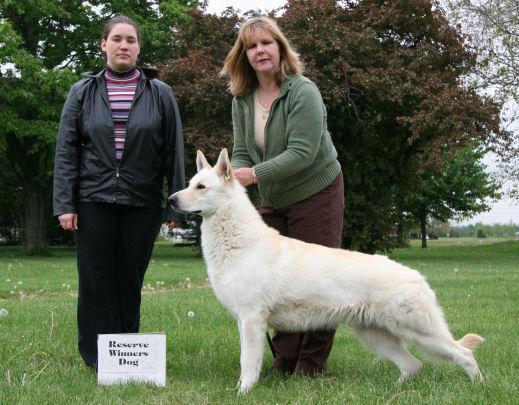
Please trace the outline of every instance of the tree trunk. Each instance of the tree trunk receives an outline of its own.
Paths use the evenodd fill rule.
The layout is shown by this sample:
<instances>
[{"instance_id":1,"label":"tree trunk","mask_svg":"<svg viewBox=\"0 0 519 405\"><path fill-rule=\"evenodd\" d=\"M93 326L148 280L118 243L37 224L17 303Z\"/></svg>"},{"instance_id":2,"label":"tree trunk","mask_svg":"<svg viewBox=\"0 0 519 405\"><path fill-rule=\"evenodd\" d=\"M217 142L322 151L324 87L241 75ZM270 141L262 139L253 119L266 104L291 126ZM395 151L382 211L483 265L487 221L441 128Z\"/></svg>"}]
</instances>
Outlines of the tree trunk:
<instances>
[{"instance_id":1,"label":"tree trunk","mask_svg":"<svg viewBox=\"0 0 519 405\"><path fill-rule=\"evenodd\" d=\"M421 240L422 242L421 247L423 248L427 248L427 239L426 222L427 216L425 206L420 207L420 215L419 213L421 236Z\"/></svg>"},{"instance_id":2,"label":"tree trunk","mask_svg":"<svg viewBox=\"0 0 519 405\"><path fill-rule=\"evenodd\" d=\"M404 247L408 246L408 243L404 227L400 221L397 225L397 246L400 247Z\"/></svg>"},{"instance_id":3,"label":"tree trunk","mask_svg":"<svg viewBox=\"0 0 519 405\"><path fill-rule=\"evenodd\" d=\"M41 185L34 183L25 183L25 222L24 226L25 232L24 239L27 252L32 255L49 255L46 228L45 201L45 191Z\"/></svg>"}]
</instances>

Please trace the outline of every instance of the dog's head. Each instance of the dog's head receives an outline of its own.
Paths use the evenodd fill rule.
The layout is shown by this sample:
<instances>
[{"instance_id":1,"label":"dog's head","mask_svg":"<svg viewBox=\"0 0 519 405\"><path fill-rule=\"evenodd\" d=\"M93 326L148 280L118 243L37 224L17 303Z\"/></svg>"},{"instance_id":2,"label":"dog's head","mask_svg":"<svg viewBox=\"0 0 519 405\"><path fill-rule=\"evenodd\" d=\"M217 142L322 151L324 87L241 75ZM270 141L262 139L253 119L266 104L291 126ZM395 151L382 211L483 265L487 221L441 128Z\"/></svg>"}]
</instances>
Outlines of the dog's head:
<instances>
[{"instance_id":1,"label":"dog's head","mask_svg":"<svg viewBox=\"0 0 519 405\"><path fill-rule=\"evenodd\" d=\"M222 149L217 162L214 168L209 164L202 152L198 150L196 159L197 173L189 182L189 186L185 189L175 193L169 197L169 201L174 209L181 212L198 214L204 216L211 216L223 204L229 200L229 194L242 186L234 179L231 165L226 148Z\"/></svg>"}]
</instances>

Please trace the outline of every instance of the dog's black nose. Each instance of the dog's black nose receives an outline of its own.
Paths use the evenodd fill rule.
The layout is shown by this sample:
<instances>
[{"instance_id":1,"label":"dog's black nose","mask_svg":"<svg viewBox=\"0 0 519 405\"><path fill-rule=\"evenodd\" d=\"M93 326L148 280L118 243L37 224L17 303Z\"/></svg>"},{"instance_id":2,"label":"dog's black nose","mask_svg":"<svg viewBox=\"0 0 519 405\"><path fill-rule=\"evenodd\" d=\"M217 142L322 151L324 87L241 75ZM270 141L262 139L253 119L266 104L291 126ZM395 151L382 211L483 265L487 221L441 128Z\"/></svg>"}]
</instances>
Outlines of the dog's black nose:
<instances>
[{"instance_id":1,"label":"dog's black nose","mask_svg":"<svg viewBox=\"0 0 519 405\"><path fill-rule=\"evenodd\" d=\"M174 194L172 195L168 198L168 199L170 203L173 207L177 207L178 201L178 197Z\"/></svg>"}]
</instances>

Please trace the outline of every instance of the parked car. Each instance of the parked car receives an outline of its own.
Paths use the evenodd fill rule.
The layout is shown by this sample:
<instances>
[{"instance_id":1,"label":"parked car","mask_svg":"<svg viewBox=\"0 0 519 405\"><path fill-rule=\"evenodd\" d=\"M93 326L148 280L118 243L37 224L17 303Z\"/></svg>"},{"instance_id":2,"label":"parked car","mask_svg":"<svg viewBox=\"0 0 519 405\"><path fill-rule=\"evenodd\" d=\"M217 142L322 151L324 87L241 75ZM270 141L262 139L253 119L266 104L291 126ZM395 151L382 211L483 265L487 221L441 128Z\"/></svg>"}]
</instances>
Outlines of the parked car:
<instances>
[{"instance_id":1,"label":"parked car","mask_svg":"<svg viewBox=\"0 0 519 405\"><path fill-rule=\"evenodd\" d=\"M165 240L173 241L178 244L192 244L196 243L199 231L195 220L188 220L185 225L181 228L175 228L170 231L166 224L162 225L161 229L160 234Z\"/></svg>"}]
</instances>

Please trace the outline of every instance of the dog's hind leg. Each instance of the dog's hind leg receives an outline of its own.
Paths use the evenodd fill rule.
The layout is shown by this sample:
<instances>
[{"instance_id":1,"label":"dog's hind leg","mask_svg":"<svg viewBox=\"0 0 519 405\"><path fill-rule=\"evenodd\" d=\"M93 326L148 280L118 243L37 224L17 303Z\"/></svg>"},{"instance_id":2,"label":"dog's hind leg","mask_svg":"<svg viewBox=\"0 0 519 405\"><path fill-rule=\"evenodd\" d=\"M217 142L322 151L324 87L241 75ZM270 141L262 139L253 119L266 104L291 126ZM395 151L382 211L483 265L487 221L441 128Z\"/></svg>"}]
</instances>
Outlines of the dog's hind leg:
<instances>
[{"instance_id":1,"label":"dog's hind leg","mask_svg":"<svg viewBox=\"0 0 519 405\"><path fill-rule=\"evenodd\" d=\"M412 339L417 346L426 353L437 358L453 361L466 371L469 377L473 381L478 380L483 381L483 377L473 354L472 349L480 342L484 339L476 335L470 335L475 336L480 339L471 346L463 346L463 339L457 342L449 334L445 333L441 335L424 336L418 335Z\"/></svg>"},{"instance_id":2,"label":"dog's hind leg","mask_svg":"<svg viewBox=\"0 0 519 405\"><path fill-rule=\"evenodd\" d=\"M241 353L240 354L240 361L241 371L239 385L239 393L245 393L251 389L258 380L262 364L267 326L267 322L264 316L260 314L252 314L240 318L238 321L239 325Z\"/></svg>"},{"instance_id":3,"label":"dog's hind leg","mask_svg":"<svg viewBox=\"0 0 519 405\"><path fill-rule=\"evenodd\" d=\"M400 382L414 377L418 375L422 368L422 363L417 359L408 351L404 340L392 334L388 331L382 329L362 326L355 326L353 329L356 335L366 348L376 354L380 357L392 361L399 369L401 374L399 380Z\"/></svg>"}]
</instances>

